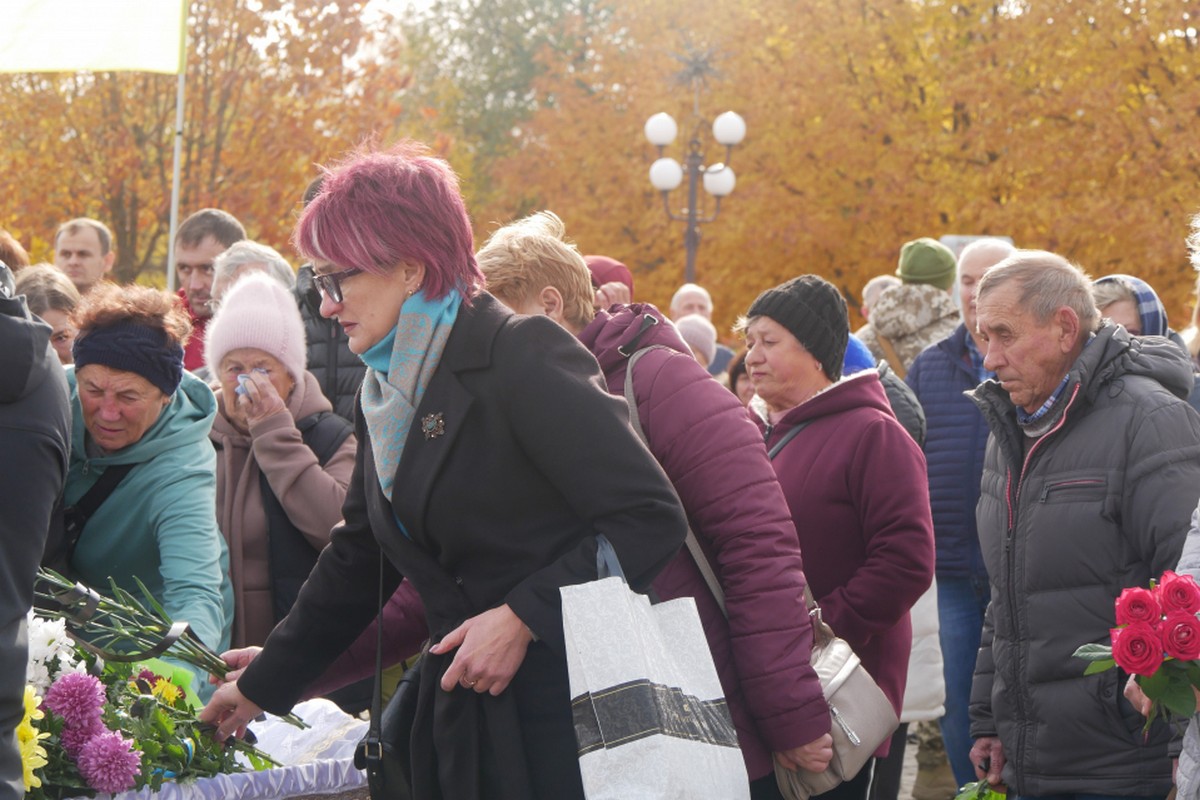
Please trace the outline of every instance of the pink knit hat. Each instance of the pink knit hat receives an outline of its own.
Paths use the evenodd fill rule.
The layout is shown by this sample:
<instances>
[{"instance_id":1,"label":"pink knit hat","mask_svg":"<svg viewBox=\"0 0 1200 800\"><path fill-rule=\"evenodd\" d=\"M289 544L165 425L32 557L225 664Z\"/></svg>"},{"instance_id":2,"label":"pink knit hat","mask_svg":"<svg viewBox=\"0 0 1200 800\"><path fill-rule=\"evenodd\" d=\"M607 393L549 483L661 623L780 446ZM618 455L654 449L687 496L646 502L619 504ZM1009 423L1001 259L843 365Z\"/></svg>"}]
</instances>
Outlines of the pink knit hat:
<instances>
[{"instance_id":1,"label":"pink knit hat","mask_svg":"<svg viewBox=\"0 0 1200 800\"><path fill-rule=\"evenodd\" d=\"M264 273L256 271L244 275L225 293L216 313L208 324L205 336L205 361L213 376L217 377L220 363L229 352L242 348L258 348L281 362L295 381L300 381L306 368L306 344L304 327L295 299L292 294L275 279Z\"/></svg>"},{"instance_id":2,"label":"pink knit hat","mask_svg":"<svg viewBox=\"0 0 1200 800\"><path fill-rule=\"evenodd\" d=\"M706 364L711 363L715 353L717 334L715 327L705 318L697 314L691 314L682 317L674 323L684 341L695 351L699 352L706 360Z\"/></svg>"}]
</instances>

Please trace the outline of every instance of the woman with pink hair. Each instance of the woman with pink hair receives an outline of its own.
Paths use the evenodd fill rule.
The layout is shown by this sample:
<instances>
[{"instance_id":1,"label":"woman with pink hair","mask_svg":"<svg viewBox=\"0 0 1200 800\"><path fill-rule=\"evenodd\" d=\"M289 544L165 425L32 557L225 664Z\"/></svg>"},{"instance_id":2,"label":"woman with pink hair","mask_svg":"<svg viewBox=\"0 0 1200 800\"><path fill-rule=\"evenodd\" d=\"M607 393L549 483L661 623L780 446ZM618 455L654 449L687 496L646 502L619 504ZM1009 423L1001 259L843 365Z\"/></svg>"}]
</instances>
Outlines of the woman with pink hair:
<instances>
[{"instance_id":1,"label":"woman with pink hair","mask_svg":"<svg viewBox=\"0 0 1200 800\"><path fill-rule=\"evenodd\" d=\"M353 350L368 366L356 409L357 457L343 516L292 608L245 671L219 688L201 717L217 725L220 739L240 730L263 709L282 714L377 615L381 597L389 597L405 577L420 595L433 646L424 654L409 753L414 798L582 798L566 670L559 588L595 579L598 536L607 537L634 589L645 589L684 539L687 523L668 480L630 428L623 403L607 394L596 361L574 337L546 318L516 316L483 290L466 211L450 167L410 143L385 152L362 152L326 174L322 189L302 213L294 238L299 251L313 263L324 317L337 317ZM226 659L244 667L248 655L233 650Z\"/></svg>"}]
</instances>

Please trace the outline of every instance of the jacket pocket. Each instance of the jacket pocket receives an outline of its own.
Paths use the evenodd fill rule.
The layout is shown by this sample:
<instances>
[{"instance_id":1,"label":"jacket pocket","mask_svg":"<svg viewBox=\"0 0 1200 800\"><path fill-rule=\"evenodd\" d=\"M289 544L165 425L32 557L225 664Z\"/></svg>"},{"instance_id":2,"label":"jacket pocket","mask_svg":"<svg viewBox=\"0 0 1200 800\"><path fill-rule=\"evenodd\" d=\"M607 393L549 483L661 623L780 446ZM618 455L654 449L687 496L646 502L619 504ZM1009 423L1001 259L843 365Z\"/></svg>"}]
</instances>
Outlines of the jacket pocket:
<instances>
[{"instance_id":1,"label":"jacket pocket","mask_svg":"<svg viewBox=\"0 0 1200 800\"><path fill-rule=\"evenodd\" d=\"M1123 671L1115 668L1100 674L1100 682L1096 689L1098 701L1104 709L1112 730L1119 738L1129 741L1140 741L1141 727L1145 720L1133 708L1123 695L1124 685L1128 677Z\"/></svg>"},{"instance_id":2,"label":"jacket pocket","mask_svg":"<svg viewBox=\"0 0 1200 800\"><path fill-rule=\"evenodd\" d=\"M1065 503L1096 502L1104 499L1107 492L1107 480L1103 477L1079 477L1073 478L1047 481L1039 496L1039 503Z\"/></svg>"},{"instance_id":3,"label":"jacket pocket","mask_svg":"<svg viewBox=\"0 0 1200 800\"><path fill-rule=\"evenodd\" d=\"M1171 737L1170 729L1161 723L1155 723L1148 736L1144 732L1146 720L1124 696L1124 687L1130 675L1119 668L1114 668L1100 674L1102 678L1099 688L1099 700L1104 707L1113 730L1123 740L1138 748L1154 748L1163 746Z\"/></svg>"}]
</instances>

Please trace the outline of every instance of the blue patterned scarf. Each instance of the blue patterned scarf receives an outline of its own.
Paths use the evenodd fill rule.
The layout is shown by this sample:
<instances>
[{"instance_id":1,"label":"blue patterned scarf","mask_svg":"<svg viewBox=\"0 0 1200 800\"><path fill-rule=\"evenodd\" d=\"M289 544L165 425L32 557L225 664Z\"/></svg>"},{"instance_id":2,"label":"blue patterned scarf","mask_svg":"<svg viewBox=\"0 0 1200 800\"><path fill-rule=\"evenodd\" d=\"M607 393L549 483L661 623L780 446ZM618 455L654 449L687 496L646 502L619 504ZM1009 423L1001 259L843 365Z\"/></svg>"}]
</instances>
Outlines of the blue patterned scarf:
<instances>
[{"instance_id":1,"label":"blue patterned scarf","mask_svg":"<svg viewBox=\"0 0 1200 800\"><path fill-rule=\"evenodd\" d=\"M368 366L362 386L361 403L371 442L378 479L385 496L391 501L395 476L416 411L439 362L462 301L461 295L455 290L439 300L431 301L421 291L406 300L402 306L397 325L390 334L364 353L361 358Z\"/></svg>"},{"instance_id":2,"label":"blue patterned scarf","mask_svg":"<svg viewBox=\"0 0 1200 800\"><path fill-rule=\"evenodd\" d=\"M1169 331L1166 311L1160 299L1151 286L1144 281L1131 275L1115 274L1096 279L1095 284L1114 282L1122 284L1134 294L1141 325L1141 335L1169 336Z\"/></svg>"}]
</instances>

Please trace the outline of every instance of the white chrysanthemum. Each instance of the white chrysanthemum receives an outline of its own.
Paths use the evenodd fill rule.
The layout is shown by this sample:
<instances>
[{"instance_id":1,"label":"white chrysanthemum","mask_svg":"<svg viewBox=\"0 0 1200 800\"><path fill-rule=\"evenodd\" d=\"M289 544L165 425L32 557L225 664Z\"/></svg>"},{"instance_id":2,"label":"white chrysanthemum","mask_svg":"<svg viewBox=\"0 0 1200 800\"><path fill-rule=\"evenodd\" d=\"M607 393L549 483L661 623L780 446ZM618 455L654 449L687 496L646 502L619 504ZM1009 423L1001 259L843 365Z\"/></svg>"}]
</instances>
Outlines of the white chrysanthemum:
<instances>
[{"instance_id":1,"label":"white chrysanthemum","mask_svg":"<svg viewBox=\"0 0 1200 800\"><path fill-rule=\"evenodd\" d=\"M27 684L33 686L39 695L44 695L51 683L51 680L48 668L42 663L38 662L31 662L28 666L26 680Z\"/></svg>"},{"instance_id":2,"label":"white chrysanthemum","mask_svg":"<svg viewBox=\"0 0 1200 800\"><path fill-rule=\"evenodd\" d=\"M31 655L38 657L41 661L46 661L56 655L64 642L69 642L66 632L64 620L49 620L39 617L30 611L27 618L28 628L28 637Z\"/></svg>"},{"instance_id":3,"label":"white chrysanthemum","mask_svg":"<svg viewBox=\"0 0 1200 800\"><path fill-rule=\"evenodd\" d=\"M69 672L83 672L86 668L76 656L74 645L66 631L65 620L47 620L36 615L31 610L27 617L29 652L27 667L30 682L44 692L51 682L61 674Z\"/></svg>"}]
</instances>

